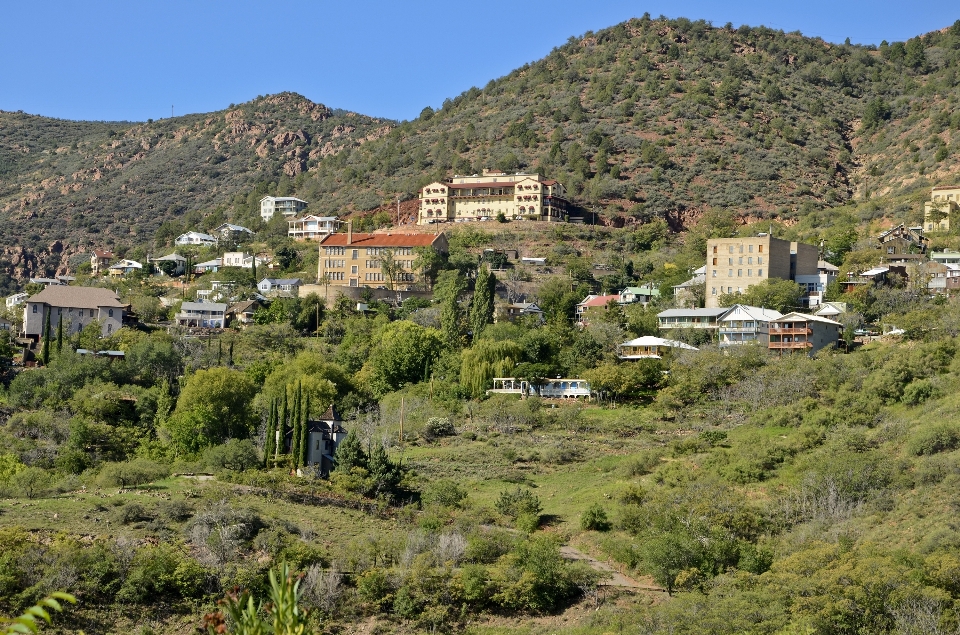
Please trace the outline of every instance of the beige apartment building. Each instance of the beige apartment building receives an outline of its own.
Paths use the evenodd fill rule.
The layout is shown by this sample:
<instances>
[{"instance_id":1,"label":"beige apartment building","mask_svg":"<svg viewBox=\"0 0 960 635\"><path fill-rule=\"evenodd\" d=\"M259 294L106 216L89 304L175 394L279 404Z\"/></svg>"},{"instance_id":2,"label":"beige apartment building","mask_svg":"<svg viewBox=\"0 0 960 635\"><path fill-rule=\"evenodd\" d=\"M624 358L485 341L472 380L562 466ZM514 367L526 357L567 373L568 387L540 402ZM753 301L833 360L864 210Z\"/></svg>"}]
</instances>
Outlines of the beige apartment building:
<instances>
[{"instance_id":1,"label":"beige apartment building","mask_svg":"<svg viewBox=\"0 0 960 635\"><path fill-rule=\"evenodd\" d=\"M939 186L932 188L931 201L926 201L924 205L924 230L929 231L950 231L950 215L960 209L960 186Z\"/></svg>"},{"instance_id":2,"label":"beige apartment building","mask_svg":"<svg viewBox=\"0 0 960 635\"><path fill-rule=\"evenodd\" d=\"M418 225L448 222L467 222L493 220L501 213L510 220L517 220L526 218L557 222L565 220L569 210L565 189L559 182L534 174L494 172L485 170L482 175L465 176L455 175L451 181L431 183L421 189L419 195Z\"/></svg>"},{"instance_id":3,"label":"beige apartment building","mask_svg":"<svg viewBox=\"0 0 960 635\"><path fill-rule=\"evenodd\" d=\"M710 308L719 307L719 295L744 291L750 286L772 278L796 281L797 276L818 275L819 250L815 246L778 239L765 234L754 237L710 239L707 244L707 255L705 288L705 307Z\"/></svg>"},{"instance_id":4,"label":"beige apartment building","mask_svg":"<svg viewBox=\"0 0 960 635\"><path fill-rule=\"evenodd\" d=\"M448 242L445 234L395 233L355 233L350 229L345 233L331 234L322 239L319 246L318 282L326 280L331 286L389 288L391 284L382 271L382 257L388 250L401 268L392 284L395 288L408 290L419 280L413 266L417 257L416 249L420 247L431 247L439 253L448 253Z\"/></svg>"}]
</instances>

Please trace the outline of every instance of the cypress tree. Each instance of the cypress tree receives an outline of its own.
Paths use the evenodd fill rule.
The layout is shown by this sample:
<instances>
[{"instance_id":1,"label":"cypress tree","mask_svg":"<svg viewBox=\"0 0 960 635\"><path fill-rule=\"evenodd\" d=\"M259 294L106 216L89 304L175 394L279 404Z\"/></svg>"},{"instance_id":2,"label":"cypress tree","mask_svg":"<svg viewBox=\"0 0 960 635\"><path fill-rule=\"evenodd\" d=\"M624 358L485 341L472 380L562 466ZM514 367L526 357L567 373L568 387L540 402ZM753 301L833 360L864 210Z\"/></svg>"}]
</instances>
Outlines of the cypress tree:
<instances>
[{"instance_id":1,"label":"cypress tree","mask_svg":"<svg viewBox=\"0 0 960 635\"><path fill-rule=\"evenodd\" d=\"M62 353L63 341L63 319L61 314L58 321L57 340L57 351L58 355Z\"/></svg>"},{"instance_id":2,"label":"cypress tree","mask_svg":"<svg viewBox=\"0 0 960 635\"><path fill-rule=\"evenodd\" d=\"M51 309L48 309L45 320L44 335L42 353L42 362L45 367L48 364L50 355L51 329L51 320L50 315Z\"/></svg>"},{"instance_id":3,"label":"cypress tree","mask_svg":"<svg viewBox=\"0 0 960 635\"><path fill-rule=\"evenodd\" d=\"M289 415L288 406L288 402L287 391L285 387L284 391L282 405L280 413L279 429L281 433L280 438L280 449L285 452L285 442L287 431L288 413Z\"/></svg>"},{"instance_id":4,"label":"cypress tree","mask_svg":"<svg viewBox=\"0 0 960 635\"><path fill-rule=\"evenodd\" d=\"M310 398L309 393L305 395L304 400L301 428L300 448L301 452L300 463L304 468L307 464L309 453L309 420Z\"/></svg>"},{"instance_id":5,"label":"cypress tree","mask_svg":"<svg viewBox=\"0 0 960 635\"><path fill-rule=\"evenodd\" d=\"M222 339L218 338L218 351L217 366L220 366L222 362Z\"/></svg>"},{"instance_id":6,"label":"cypress tree","mask_svg":"<svg viewBox=\"0 0 960 635\"><path fill-rule=\"evenodd\" d=\"M253 281L253 285L256 287L258 282L257 278L256 261L256 255L257 254L253 253L252 258L252 264L251 268Z\"/></svg>"},{"instance_id":7,"label":"cypress tree","mask_svg":"<svg viewBox=\"0 0 960 635\"><path fill-rule=\"evenodd\" d=\"M263 463L264 467L269 467L269 462L274 452L275 440L275 407L276 409L275 400L271 400L267 417L267 421L264 446L264 458Z\"/></svg>"},{"instance_id":8,"label":"cypress tree","mask_svg":"<svg viewBox=\"0 0 960 635\"><path fill-rule=\"evenodd\" d=\"M233 368L234 364L234 360L233 353L234 347L234 343L231 339L228 350L228 366Z\"/></svg>"},{"instance_id":9,"label":"cypress tree","mask_svg":"<svg viewBox=\"0 0 960 635\"><path fill-rule=\"evenodd\" d=\"M290 459L291 467L295 469L299 467L301 430L300 411L301 387L299 381L293 396L293 406L291 416L292 431L291 440L291 454Z\"/></svg>"},{"instance_id":10,"label":"cypress tree","mask_svg":"<svg viewBox=\"0 0 960 635\"><path fill-rule=\"evenodd\" d=\"M471 306L470 319L474 341L478 338L487 324L493 322L495 288L497 280L493 273L486 267L481 267L477 274L474 294Z\"/></svg>"}]
</instances>

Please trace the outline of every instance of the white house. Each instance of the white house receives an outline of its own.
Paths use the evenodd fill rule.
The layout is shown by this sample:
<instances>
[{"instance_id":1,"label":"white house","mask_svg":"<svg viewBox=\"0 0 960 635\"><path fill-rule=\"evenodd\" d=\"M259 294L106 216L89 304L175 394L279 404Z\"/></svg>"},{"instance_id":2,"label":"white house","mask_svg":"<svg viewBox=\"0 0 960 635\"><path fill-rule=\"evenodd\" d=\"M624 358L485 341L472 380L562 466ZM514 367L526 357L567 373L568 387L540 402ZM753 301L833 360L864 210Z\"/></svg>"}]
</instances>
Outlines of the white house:
<instances>
[{"instance_id":1,"label":"white house","mask_svg":"<svg viewBox=\"0 0 960 635\"><path fill-rule=\"evenodd\" d=\"M339 222L337 217L329 216L322 216L308 215L301 218L294 218L288 219L288 236L298 241L309 240L319 240L330 234L335 233Z\"/></svg>"},{"instance_id":2,"label":"white house","mask_svg":"<svg viewBox=\"0 0 960 635\"><path fill-rule=\"evenodd\" d=\"M245 227L228 223L223 223L211 231L223 240L239 240L246 237L250 237L254 235L253 231Z\"/></svg>"},{"instance_id":3,"label":"white house","mask_svg":"<svg viewBox=\"0 0 960 635\"><path fill-rule=\"evenodd\" d=\"M554 379L545 379L542 384L535 385L526 380L517 378L493 378L493 388L486 392L491 393L519 394L526 396L538 396L547 398L574 399L582 397L589 399L591 395L589 382L581 379L558 378Z\"/></svg>"},{"instance_id":4,"label":"white house","mask_svg":"<svg viewBox=\"0 0 960 635\"><path fill-rule=\"evenodd\" d=\"M343 428L341 417L332 404L323 415L316 420L307 420L306 466L313 467L322 477L328 475L334 469L334 458L337 447L347 437L347 431ZM288 453L292 445L292 430L289 430L284 439L284 447ZM276 447L280 447L279 442Z\"/></svg>"},{"instance_id":5,"label":"white house","mask_svg":"<svg viewBox=\"0 0 960 635\"><path fill-rule=\"evenodd\" d=\"M215 236L195 231L189 231L179 236L175 241L175 245L187 245L210 246L214 246L218 244L218 240Z\"/></svg>"},{"instance_id":6,"label":"white house","mask_svg":"<svg viewBox=\"0 0 960 635\"><path fill-rule=\"evenodd\" d=\"M720 347L740 344L755 341L759 341L765 345L769 342L769 323L782 317L780 312L770 309L745 305L737 304L719 318L719 343Z\"/></svg>"},{"instance_id":7,"label":"white house","mask_svg":"<svg viewBox=\"0 0 960 635\"><path fill-rule=\"evenodd\" d=\"M227 252L223 254L222 262L222 266L227 267L234 267L251 269L253 262L253 255L242 252ZM270 259L265 257L257 257L256 262L257 268L270 262Z\"/></svg>"},{"instance_id":8,"label":"white house","mask_svg":"<svg viewBox=\"0 0 960 635\"><path fill-rule=\"evenodd\" d=\"M29 297L29 294L24 292L20 292L9 296L6 299L6 307L9 308L19 305L26 301Z\"/></svg>"},{"instance_id":9,"label":"white house","mask_svg":"<svg viewBox=\"0 0 960 635\"><path fill-rule=\"evenodd\" d=\"M194 264L194 272L200 274L210 272L216 272L223 266L221 257L212 260Z\"/></svg>"},{"instance_id":10,"label":"white house","mask_svg":"<svg viewBox=\"0 0 960 635\"><path fill-rule=\"evenodd\" d=\"M225 314L228 304L208 302L183 302L180 311L176 316L177 325L189 327L225 328Z\"/></svg>"},{"instance_id":11,"label":"white house","mask_svg":"<svg viewBox=\"0 0 960 635\"><path fill-rule=\"evenodd\" d=\"M800 285L804 292L801 301L806 307L813 308L818 306L823 302L824 295L828 285L835 281L839 272L839 268L823 260L818 260L817 273L808 275L796 274L795 281Z\"/></svg>"},{"instance_id":12,"label":"white house","mask_svg":"<svg viewBox=\"0 0 960 635\"><path fill-rule=\"evenodd\" d=\"M264 278L257 286L259 291L264 294L274 294L287 293L291 295L296 296L302 283L299 278L287 279Z\"/></svg>"},{"instance_id":13,"label":"white house","mask_svg":"<svg viewBox=\"0 0 960 635\"><path fill-rule=\"evenodd\" d=\"M285 217L291 217L295 216L305 209L309 205L306 201L293 197L281 197L265 196L260 201L260 209L261 217L265 223L273 218L274 214L279 212Z\"/></svg>"},{"instance_id":14,"label":"white house","mask_svg":"<svg viewBox=\"0 0 960 635\"><path fill-rule=\"evenodd\" d=\"M627 287L619 293L620 297L619 303L624 304L629 304L638 302L645 305L652 301L655 298L659 298L661 292L656 287L648 286L640 287Z\"/></svg>"}]
</instances>

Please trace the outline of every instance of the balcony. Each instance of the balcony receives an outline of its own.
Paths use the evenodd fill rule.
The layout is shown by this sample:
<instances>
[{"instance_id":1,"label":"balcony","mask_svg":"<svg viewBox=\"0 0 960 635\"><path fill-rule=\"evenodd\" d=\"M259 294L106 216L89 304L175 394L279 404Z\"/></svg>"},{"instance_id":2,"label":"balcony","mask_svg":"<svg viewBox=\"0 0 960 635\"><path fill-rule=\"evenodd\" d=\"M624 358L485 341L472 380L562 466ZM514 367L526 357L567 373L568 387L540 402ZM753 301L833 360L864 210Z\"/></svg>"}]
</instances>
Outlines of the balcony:
<instances>
[{"instance_id":1,"label":"balcony","mask_svg":"<svg viewBox=\"0 0 960 635\"><path fill-rule=\"evenodd\" d=\"M772 327L768 330L770 335L812 335L812 329L808 328L776 328Z\"/></svg>"},{"instance_id":2,"label":"balcony","mask_svg":"<svg viewBox=\"0 0 960 635\"><path fill-rule=\"evenodd\" d=\"M774 350L797 350L809 348L812 348L812 342L806 341L782 342L777 342L771 341L769 344L769 349Z\"/></svg>"},{"instance_id":3,"label":"balcony","mask_svg":"<svg viewBox=\"0 0 960 635\"><path fill-rule=\"evenodd\" d=\"M742 333L755 334L759 332L759 327L730 327L721 325L719 328L719 334L733 334Z\"/></svg>"}]
</instances>

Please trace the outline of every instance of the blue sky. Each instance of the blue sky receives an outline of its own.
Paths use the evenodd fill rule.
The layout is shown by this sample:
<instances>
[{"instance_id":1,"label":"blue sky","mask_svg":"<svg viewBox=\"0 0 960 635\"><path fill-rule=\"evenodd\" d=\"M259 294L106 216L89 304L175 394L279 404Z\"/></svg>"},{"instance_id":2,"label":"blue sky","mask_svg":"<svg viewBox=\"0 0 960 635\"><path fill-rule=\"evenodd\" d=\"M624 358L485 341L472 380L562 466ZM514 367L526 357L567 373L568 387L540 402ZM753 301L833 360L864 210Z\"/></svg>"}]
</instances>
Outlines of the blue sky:
<instances>
[{"instance_id":1,"label":"blue sky","mask_svg":"<svg viewBox=\"0 0 960 635\"><path fill-rule=\"evenodd\" d=\"M859 44L901 40L953 24L960 16L960 6L955 1L809 0L805 2L692 0L507 2L367 1L344 2L277 0L272 2L192 0L58 1L3 1L0 8L6 28L0 42L0 108L69 119L143 120L181 114L214 111L265 94L290 90L326 105L394 119L414 119L425 105L438 107L443 100L539 58L574 35L600 29L644 13L709 20L716 25L763 25L839 42L848 37Z\"/></svg>"}]
</instances>

